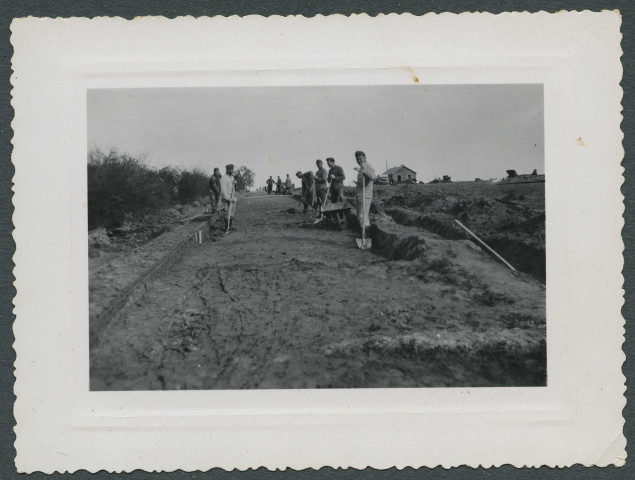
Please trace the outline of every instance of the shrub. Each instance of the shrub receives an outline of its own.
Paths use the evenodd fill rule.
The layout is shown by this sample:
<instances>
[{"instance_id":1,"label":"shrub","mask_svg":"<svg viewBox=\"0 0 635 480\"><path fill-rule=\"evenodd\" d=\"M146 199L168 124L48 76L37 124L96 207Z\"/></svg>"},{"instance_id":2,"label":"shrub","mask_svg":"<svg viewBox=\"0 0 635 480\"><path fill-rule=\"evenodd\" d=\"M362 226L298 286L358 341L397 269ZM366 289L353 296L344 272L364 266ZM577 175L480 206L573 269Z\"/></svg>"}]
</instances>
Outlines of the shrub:
<instances>
[{"instance_id":1,"label":"shrub","mask_svg":"<svg viewBox=\"0 0 635 480\"><path fill-rule=\"evenodd\" d=\"M134 157L112 149L106 154L98 150L89 151L87 169L88 203L88 226L90 230L99 227L113 228L122 226L126 215L144 214L148 211L168 207L179 201L188 202L206 193L208 179L205 173L197 170L191 171L177 169L173 167L165 167L158 171L145 165L145 157Z\"/></svg>"},{"instance_id":2,"label":"shrub","mask_svg":"<svg viewBox=\"0 0 635 480\"><path fill-rule=\"evenodd\" d=\"M178 198L178 185L181 174L177 168L166 166L159 170L158 174L163 181L165 186L173 201L177 202Z\"/></svg>"},{"instance_id":3,"label":"shrub","mask_svg":"<svg viewBox=\"0 0 635 480\"><path fill-rule=\"evenodd\" d=\"M177 198L180 203L188 203L206 194L208 190L209 177L205 173L198 169L190 171L185 170L181 171L177 183Z\"/></svg>"}]
</instances>

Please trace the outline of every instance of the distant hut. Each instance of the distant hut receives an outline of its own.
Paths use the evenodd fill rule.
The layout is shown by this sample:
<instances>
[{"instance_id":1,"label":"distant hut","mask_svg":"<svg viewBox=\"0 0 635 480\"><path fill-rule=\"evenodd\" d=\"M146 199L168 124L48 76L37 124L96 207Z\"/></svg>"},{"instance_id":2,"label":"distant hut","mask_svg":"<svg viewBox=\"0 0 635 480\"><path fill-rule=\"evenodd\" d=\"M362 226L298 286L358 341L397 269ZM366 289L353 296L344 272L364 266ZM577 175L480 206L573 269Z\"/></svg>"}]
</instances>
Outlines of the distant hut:
<instances>
[{"instance_id":1,"label":"distant hut","mask_svg":"<svg viewBox=\"0 0 635 480\"><path fill-rule=\"evenodd\" d=\"M413 170L403 165L398 166L390 168L385 172L381 175L387 177L390 184L408 182L412 183L416 183L416 172Z\"/></svg>"}]
</instances>

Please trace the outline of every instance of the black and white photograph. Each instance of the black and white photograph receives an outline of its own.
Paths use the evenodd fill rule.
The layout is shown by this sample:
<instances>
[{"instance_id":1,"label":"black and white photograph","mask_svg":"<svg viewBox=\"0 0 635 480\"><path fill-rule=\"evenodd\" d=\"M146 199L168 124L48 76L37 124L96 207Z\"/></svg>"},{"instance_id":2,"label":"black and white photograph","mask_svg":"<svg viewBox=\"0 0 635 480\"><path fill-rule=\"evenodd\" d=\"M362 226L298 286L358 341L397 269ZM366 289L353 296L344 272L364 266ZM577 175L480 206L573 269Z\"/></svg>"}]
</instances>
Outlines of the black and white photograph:
<instances>
[{"instance_id":1,"label":"black and white photograph","mask_svg":"<svg viewBox=\"0 0 635 480\"><path fill-rule=\"evenodd\" d=\"M471 387L547 386L544 124L544 86L540 84L420 84L407 85L212 87L87 89L87 182L91 391Z\"/></svg>"},{"instance_id":2,"label":"black and white photograph","mask_svg":"<svg viewBox=\"0 0 635 480\"><path fill-rule=\"evenodd\" d=\"M621 16L618 11L542 12L299 16L26 18L11 22L14 240L15 464L18 472L118 472L299 471L309 469L434 469L512 467L622 466L626 462L624 349L623 198Z\"/></svg>"}]
</instances>

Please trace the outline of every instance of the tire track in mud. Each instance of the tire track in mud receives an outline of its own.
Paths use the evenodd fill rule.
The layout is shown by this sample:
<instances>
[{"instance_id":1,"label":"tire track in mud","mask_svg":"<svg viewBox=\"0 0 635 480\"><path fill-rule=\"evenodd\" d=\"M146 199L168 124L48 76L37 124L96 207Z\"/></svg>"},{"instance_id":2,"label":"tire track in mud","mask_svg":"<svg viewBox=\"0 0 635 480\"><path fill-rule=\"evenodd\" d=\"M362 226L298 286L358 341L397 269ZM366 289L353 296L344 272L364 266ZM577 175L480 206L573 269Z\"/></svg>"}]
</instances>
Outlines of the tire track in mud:
<instances>
[{"instance_id":1,"label":"tire track in mud","mask_svg":"<svg viewBox=\"0 0 635 480\"><path fill-rule=\"evenodd\" d=\"M280 294L282 272L289 262L282 264L267 264L259 263L255 268L253 264L229 265L219 263L196 270L194 277L197 281L188 290L196 293L196 299L193 294L185 303L192 308L196 307L196 300L200 301L202 310L210 313L210 303L216 306L215 312L224 305L223 294L228 299L233 317L238 319L237 330L226 336L223 343L235 344L234 349L228 350L212 340L219 368L215 375L216 379L222 384L230 383L232 376L240 367L235 360L240 352L251 352L252 364L259 365L253 376L256 386L265 376L271 359L275 357L289 345L287 341L265 343L264 351L257 346L261 342L260 337L279 338L283 339L294 330L295 323L275 322L276 318L281 311L279 306L283 301ZM168 347L164 345L159 367L159 380L163 387L168 388L165 371L165 366L171 356L175 356L178 362L188 353L173 347ZM249 290L250 297L260 298L259 303L248 308L241 304L235 292L236 282L243 282L242 289ZM269 319L260 331L245 332L246 319L253 320L257 313L257 309ZM244 270L255 271L256 275L235 279L236 273ZM170 290L182 288L181 276L178 272ZM228 323L233 319L226 315L215 315L216 322ZM211 288L216 273L218 288ZM284 288L289 287L294 281L285 281ZM188 266L179 269L189 270ZM130 312L133 317L136 312Z\"/></svg>"},{"instance_id":2,"label":"tire track in mud","mask_svg":"<svg viewBox=\"0 0 635 480\"><path fill-rule=\"evenodd\" d=\"M240 368L239 362L235 361L238 352L248 353L252 367L249 384L256 387L264 380L271 365L280 354L292 345L287 339L294 330L295 322L284 322L276 321L282 312L280 306L283 301L279 292L283 290L287 290L289 286L284 273L288 263L262 265L256 269L252 268L246 270L256 271L256 275L249 276L245 288L250 288L250 295L258 298L258 303L247 308L242 305L236 305L236 312L240 320L240 328L235 349L227 354L227 361L218 376L219 381L228 383ZM233 269L218 268L223 273L220 278L225 278L223 289L232 299L231 290L226 287L229 283L241 283L244 279L238 274L242 269ZM261 327L255 331L245 332L245 325L252 323ZM264 314L266 320L262 323L257 321L258 313Z\"/></svg>"},{"instance_id":3,"label":"tire track in mud","mask_svg":"<svg viewBox=\"0 0 635 480\"><path fill-rule=\"evenodd\" d=\"M237 357L239 352L248 352L251 365L261 366L251 373L251 379L257 387L259 376L258 371L262 372L272 355L272 343L265 344L263 352L259 345L262 337L277 338L277 332L268 333L268 329L273 325L272 320L261 325L261 329L257 332L246 332L246 322L251 323L256 316L253 307L247 309L237 304L235 310L239 320L239 328L236 340L236 347L230 352L226 354L226 361L217 378L221 382L230 383L231 379L240 367ZM250 295L262 296L264 298L256 305L256 309L269 314L268 316L275 315L277 304L276 300L272 300L267 289L255 289L249 276L245 288L250 288ZM222 284L223 291L227 294L231 301L236 301L236 297L231 294L223 280ZM268 266L269 271L274 272L273 281L279 277L280 269ZM223 279L223 268L219 268L219 279Z\"/></svg>"},{"instance_id":4,"label":"tire track in mud","mask_svg":"<svg viewBox=\"0 0 635 480\"><path fill-rule=\"evenodd\" d=\"M235 347L228 352L224 352L224 359L221 367L216 377L219 382L229 383L238 366L235 360L238 353L249 347L243 341L243 337L245 333L245 322L243 316L242 307L236 304L234 310L238 319L238 331L235 337ZM218 275L220 288L227 296L231 302L237 302L237 297L235 297L227 287L223 272L224 267L218 267Z\"/></svg>"}]
</instances>

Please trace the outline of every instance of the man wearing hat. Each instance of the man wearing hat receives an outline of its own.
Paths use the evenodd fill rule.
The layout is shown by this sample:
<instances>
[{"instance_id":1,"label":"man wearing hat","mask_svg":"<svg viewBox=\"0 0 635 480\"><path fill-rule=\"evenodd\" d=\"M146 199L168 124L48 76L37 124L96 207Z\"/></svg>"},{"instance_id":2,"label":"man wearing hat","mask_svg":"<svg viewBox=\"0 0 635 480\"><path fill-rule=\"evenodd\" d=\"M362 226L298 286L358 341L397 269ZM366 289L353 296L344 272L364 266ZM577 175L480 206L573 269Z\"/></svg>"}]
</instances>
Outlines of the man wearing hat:
<instances>
[{"instance_id":1,"label":"man wearing hat","mask_svg":"<svg viewBox=\"0 0 635 480\"><path fill-rule=\"evenodd\" d=\"M303 173L299 170L296 174L297 177L301 179L302 191L302 201L304 205L303 213L308 213L308 207L309 203L314 209L315 187L315 177L312 171L308 171Z\"/></svg>"},{"instance_id":2,"label":"man wearing hat","mask_svg":"<svg viewBox=\"0 0 635 480\"><path fill-rule=\"evenodd\" d=\"M234 165L229 163L226 167L226 172L220 180L221 200L223 209L226 213L225 219L225 229L234 229L232 224L235 216L236 203L235 180L233 176Z\"/></svg>"}]
</instances>

